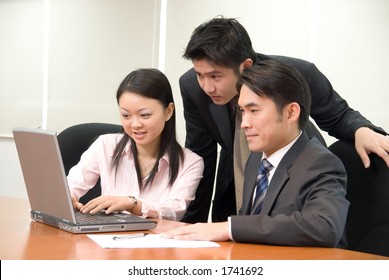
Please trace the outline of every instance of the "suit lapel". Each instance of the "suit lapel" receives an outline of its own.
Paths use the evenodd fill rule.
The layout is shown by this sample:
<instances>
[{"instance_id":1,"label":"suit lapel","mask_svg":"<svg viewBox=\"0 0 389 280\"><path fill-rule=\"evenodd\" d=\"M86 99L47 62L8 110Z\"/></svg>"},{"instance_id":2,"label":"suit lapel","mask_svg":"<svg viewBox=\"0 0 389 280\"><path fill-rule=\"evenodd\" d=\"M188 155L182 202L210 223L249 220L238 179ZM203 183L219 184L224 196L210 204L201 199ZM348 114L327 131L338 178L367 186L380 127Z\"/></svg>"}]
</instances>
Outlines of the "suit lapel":
<instances>
[{"instance_id":1,"label":"suit lapel","mask_svg":"<svg viewBox=\"0 0 389 280\"><path fill-rule=\"evenodd\" d=\"M221 136L220 142L221 146L229 151L233 152L232 151L233 140L232 127L230 123L227 105L217 105L213 102L209 104L209 109L212 115L215 122L217 128Z\"/></svg>"},{"instance_id":2,"label":"suit lapel","mask_svg":"<svg viewBox=\"0 0 389 280\"><path fill-rule=\"evenodd\" d=\"M251 207L253 196L253 192L255 187L258 170L259 165L262 158L262 153L260 152L258 153L251 153L247 162L247 165L245 169L244 178L244 182L242 202L242 206L240 214L247 215L249 215L249 212Z\"/></svg>"}]
</instances>

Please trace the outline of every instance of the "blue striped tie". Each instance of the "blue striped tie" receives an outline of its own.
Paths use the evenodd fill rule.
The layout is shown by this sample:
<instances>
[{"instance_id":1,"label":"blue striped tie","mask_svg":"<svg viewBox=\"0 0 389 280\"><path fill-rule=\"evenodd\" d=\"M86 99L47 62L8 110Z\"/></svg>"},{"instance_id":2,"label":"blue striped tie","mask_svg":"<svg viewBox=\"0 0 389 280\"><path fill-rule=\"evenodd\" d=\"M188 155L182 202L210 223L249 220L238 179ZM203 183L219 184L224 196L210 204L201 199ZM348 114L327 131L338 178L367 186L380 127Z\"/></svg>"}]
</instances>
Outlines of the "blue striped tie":
<instances>
[{"instance_id":1,"label":"blue striped tie","mask_svg":"<svg viewBox=\"0 0 389 280\"><path fill-rule=\"evenodd\" d=\"M268 174L273 167L270 162L266 159L263 159L259 167L258 172L256 183L256 190L255 197L251 210L250 214L253 215L259 214L261 210L265 195L267 190L268 184Z\"/></svg>"}]
</instances>

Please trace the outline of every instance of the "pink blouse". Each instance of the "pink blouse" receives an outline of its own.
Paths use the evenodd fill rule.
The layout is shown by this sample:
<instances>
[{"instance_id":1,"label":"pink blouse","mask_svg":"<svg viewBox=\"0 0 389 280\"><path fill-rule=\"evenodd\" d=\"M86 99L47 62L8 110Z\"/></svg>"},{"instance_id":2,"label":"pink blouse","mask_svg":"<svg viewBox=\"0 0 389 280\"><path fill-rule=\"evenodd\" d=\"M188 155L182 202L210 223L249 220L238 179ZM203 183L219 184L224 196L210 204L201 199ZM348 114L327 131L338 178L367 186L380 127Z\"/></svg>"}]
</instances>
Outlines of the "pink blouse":
<instances>
[{"instance_id":1,"label":"pink blouse","mask_svg":"<svg viewBox=\"0 0 389 280\"><path fill-rule=\"evenodd\" d=\"M188 149L184 148L184 152L185 158L179 169L178 175L173 185L169 186L169 160L166 154L160 159L158 170L152 183L142 190L139 189L133 154L130 148L131 143L128 143L123 152L121 160L115 175L115 170L111 168L111 162L114 150L123 134L107 134L99 137L82 156L78 164L71 168L67 177L71 193L73 193L78 199L84 195L89 189L93 188L100 177L101 181L102 195L131 196L135 196L138 200L142 202L142 216L147 217L160 218L174 220L179 220L183 217L190 202L194 199L196 190L203 173L204 165L202 158Z\"/></svg>"}]
</instances>

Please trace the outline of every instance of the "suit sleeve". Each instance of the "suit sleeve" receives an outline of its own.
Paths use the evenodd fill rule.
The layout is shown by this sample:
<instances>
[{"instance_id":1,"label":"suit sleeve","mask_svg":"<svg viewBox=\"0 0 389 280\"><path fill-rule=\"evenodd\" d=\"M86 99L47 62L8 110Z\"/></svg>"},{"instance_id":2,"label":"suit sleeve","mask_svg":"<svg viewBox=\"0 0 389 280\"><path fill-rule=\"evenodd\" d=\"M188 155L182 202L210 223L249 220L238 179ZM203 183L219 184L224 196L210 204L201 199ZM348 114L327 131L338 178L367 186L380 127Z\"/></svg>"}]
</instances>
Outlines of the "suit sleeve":
<instances>
[{"instance_id":1,"label":"suit sleeve","mask_svg":"<svg viewBox=\"0 0 389 280\"><path fill-rule=\"evenodd\" d=\"M354 141L355 132L358 128L366 126L383 135L387 135L386 131L381 128L374 125L357 111L349 107L348 103L334 90L330 82L324 74L320 72L318 68L312 63L300 59L278 56L274 56L275 59L280 60L298 69L303 75L308 83L311 93L312 98L311 111L311 116L322 130L327 132L332 136L344 140Z\"/></svg>"},{"instance_id":2,"label":"suit sleeve","mask_svg":"<svg viewBox=\"0 0 389 280\"><path fill-rule=\"evenodd\" d=\"M328 132L330 135L342 140L354 140L355 131L359 128L365 126L369 127L375 131L385 135L386 133L383 129L375 126L357 111L349 107L348 103L333 89L331 84L325 76L318 70L314 64L310 64L310 68L308 73L307 79L312 95L311 115L321 129Z\"/></svg>"}]
</instances>

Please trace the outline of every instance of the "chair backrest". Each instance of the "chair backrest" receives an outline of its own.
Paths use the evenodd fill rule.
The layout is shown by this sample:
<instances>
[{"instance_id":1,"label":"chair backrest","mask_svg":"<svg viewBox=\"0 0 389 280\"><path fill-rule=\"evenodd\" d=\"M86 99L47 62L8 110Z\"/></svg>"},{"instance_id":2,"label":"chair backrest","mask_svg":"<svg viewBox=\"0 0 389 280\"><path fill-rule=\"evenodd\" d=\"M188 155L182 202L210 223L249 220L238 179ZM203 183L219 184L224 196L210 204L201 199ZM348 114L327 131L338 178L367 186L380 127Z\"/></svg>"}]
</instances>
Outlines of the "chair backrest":
<instances>
[{"instance_id":1,"label":"chair backrest","mask_svg":"<svg viewBox=\"0 0 389 280\"><path fill-rule=\"evenodd\" d=\"M84 123L82 124L78 124L67 128L58 134L58 140L62 158L66 174L67 175L69 171L72 167L78 163L82 154L93 142L97 137L103 134L121 132L122 128L121 125L105 123ZM100 179L94 188L93 188L86 194L80 199L80 202L85 203L91 199L100 195L101 194Z\"/></svg>"},{"instance_id":2,"label":"chair backrest","mask_svg":"<svg viewBox=\"0 0 389 280\"><path fill-rule=\"evenodd\" d=\"M327 146L327 145L324 138L317 127L309 120L308 121L304 129L309 138L316 137L322 145L323 144L326 148Z\"/></svg>"},{"instance_id":3,"label":"chair backrest","mask_svg":"<svg viewBox=\"0 0 389 280\"><path fill-rule=\"evenodd\" d=\"M329 146L330 150L341 159L346 169L348 177L347 190L347 198L350 202L349 211L346 224L346 232L348 244L348 249L364 252L382 255L389 256L389 169L385 162L381 158L374 154L370 154L371 165L369 169L364 168L361 160L356 151L353 143L344 141L338 141Z\"/></svg>"}]
</instances>

